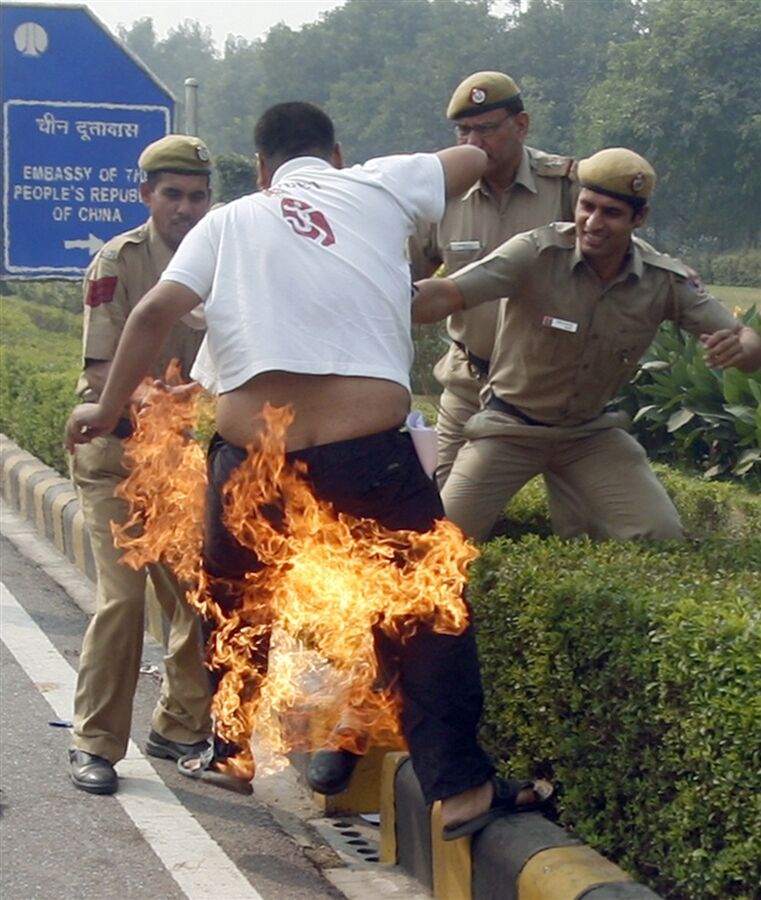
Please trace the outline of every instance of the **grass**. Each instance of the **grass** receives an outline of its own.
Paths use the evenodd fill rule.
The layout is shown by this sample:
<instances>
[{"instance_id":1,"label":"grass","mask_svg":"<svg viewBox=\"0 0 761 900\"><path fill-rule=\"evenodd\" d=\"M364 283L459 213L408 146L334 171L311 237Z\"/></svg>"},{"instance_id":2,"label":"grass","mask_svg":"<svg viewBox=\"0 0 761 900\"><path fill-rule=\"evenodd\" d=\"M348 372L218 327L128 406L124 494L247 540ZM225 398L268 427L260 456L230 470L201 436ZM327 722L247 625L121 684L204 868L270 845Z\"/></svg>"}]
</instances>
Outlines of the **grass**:
<instances>
[{"instance_id":1,"label":"grass","mask_svg":"<svg viewBox=\"0 0 761 900\"><path fill-rule=\"evenodd\" d=\"M720 300L725 307L732 312L738 306L744 311L754 305L761 310L761 288L736 286L716 285L706 285L707 290Z\"/></svg>"}]
</instances>

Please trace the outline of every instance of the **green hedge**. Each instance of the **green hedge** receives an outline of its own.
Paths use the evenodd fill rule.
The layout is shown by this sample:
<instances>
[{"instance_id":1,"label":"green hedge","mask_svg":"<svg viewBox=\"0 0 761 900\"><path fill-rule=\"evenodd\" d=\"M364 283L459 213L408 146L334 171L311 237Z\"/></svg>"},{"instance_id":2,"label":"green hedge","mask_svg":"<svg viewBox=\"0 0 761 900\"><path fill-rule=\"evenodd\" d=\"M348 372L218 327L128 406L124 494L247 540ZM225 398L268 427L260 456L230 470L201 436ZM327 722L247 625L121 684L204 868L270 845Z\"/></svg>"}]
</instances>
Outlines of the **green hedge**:
<instances>
[{"instance_id":1,"label":"green hedge","mask_svg":"<svg viewBox=\"0 0 761 900\"><path fill-rule=\"evenodd\" d=\"M707 256L700 260L699 270L705 280L721 284L756 287L761 287L761 249L754 248L729 253Z\"/></svg>"},{"instance_id":2,"label":"green hedge","mask_svg":"<svg viewBox=\"0 0 761 900\"><path fill-rule=\"evenodd\" d=\"M70 411L76 401L74 390L81 365L81 318L62 310L40 306L4 295L0 304L0 429L27 450L62 474L66 474L67 467L63 443L63 429Z\"/></svg>"},{"instance_id":3,"label":"green hedge","mask_svg":"<svg viewBox=\"0 0 761 900\"><path fill-rule=\"evenodd\" d=\"M485 744L507 771L552 776L558 784L561 822L666 897L693 900L758 897L758 865L761 853L761 538L662 544L564 542L532 536L515 543L502 538L487 545L472 571L469 591L477 624L486 696L483 735Z\"/></svg>"}]
</instances>

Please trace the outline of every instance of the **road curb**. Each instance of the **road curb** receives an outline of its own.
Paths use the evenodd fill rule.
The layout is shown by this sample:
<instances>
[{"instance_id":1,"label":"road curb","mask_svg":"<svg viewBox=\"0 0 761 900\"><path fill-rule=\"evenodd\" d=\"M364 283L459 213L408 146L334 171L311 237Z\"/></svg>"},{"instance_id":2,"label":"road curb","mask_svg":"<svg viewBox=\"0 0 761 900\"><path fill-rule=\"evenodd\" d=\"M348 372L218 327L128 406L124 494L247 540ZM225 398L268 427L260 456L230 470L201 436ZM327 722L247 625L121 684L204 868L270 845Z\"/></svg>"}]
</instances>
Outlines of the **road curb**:
<instances>
[{"instance_id":1,"label":"road curb","mask_svg":"<svg viewBox=\"0 0 761 900\"><path fill-rule=\"evenodd\" d=\"M2 494L5 502L34 527L38 536L51 544L93 584L93 599L95 594L96 571L90 538L76 493L70 481L23 449L4 434L0 434L0 470L2 474ZM162 613L149 584L147 591L146 612L147 631L159 644L164 641ZM93 607L84 610L92 614Z\"/></svg>"},{"instance_id":2,"label":"road curb","mask_svg":"<svg viewBox=\"0 0 761 900\"><path fill-rule=\"evenodd\" d=\"M381 784L381 821L380 860L388 864L397 864L441 900L609 900L658 900L658 895L588 846L536 812L510 816L494 822L476 836L446 843L441 839L440 804L436 803L429 813L408 755L390 752L385 758Z\"/></svg>"},{"instance_id":3,"label":"road curb","mask_svg":"<svg viewBox=\"0 0 761 900\"><path fill-rule=\"evenodd\" d=\"M2 471L2 490L5 501L23 517L33 524L39 536L53 544L60 553L92 580L96 576L89 537L84 524L76 495L70 481L26 451L20 448L5 435L0 434L0 467Z\"/></svg>"}]
</instances>

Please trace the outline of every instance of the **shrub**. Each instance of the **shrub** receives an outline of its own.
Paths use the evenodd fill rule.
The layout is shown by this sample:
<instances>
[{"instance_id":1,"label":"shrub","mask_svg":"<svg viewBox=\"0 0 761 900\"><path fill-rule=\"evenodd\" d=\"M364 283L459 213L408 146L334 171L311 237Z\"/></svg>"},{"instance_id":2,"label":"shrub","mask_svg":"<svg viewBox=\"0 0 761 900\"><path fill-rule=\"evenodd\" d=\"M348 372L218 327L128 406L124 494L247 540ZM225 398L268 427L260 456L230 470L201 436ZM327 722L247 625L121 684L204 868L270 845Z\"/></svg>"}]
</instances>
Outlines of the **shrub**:
<instances>
[{"instance_id":1,"label":"shrub","mask_svg":"<svg viewBox=\"0 0 761 900\"><path fill-rule=\"evenodd\" d=\"M482 737L505 771L552 775L560 787L561 822L670 899L757 898L757 864L761 850L761 695L757 692L761 647L761 541L757 538L661 544L565 542L532 536L516 543L501 539L487 545L472 571L469 591L476 621L487 697Z\"/></svg>"},{"instance_id":2,"label":"shrub","mask_svg":"<svg viewBox=\"0 0 761 900\"><path fill-rule=\"evenodd\" d=\"M632 414L635 433L652 458L689 464L709 477L724 476L740 478L761 476L761 370L747 375L734 368L721 371L707 368L699 341L670 324L663 325L645 356L637 374L619 397L622 406ZM761 332L761 316L753 307L742 316L742 321Z\"/></svg>"},{"instance_id":3,"label":"shrub","mask_svg":"<svg viewBox=\"0 0 761 900\"><path fill-rule=\"evenodd\" d=\"M721 284L757 287L761 287L761 249L755 248L742 251L714 256L710 259L711 280Z\"/></svg>"},{"instance_id":4,"label":"shrub","mask_svg":"<svg viewBox=\"0 0 761 900\"><path fill-rule=\"evenodd\" d=\"M218 155L214 161L216 174L219 180L219 184L214 186L214 200L226 203L248 194L256 189L256 175L253 163L250 158L236 153Z\"/></svg>"},{"instance_id":5,"label":"shrub","mask_svg":"<svg viewBox=\"0 0 761 900\"><path fill-rule=\"evenodd\" d=\"M82 288L80 282L66 282L60 281L32 282L19 282L11 284L9 292L38 306L43 306L81 315L83 307ZM81 330L81 320L79 326Z\"/></svg>"},{"instance_id":6,"label":"shrub","mask_svg":"<svg viewBox=\"0 0 761 900\"><path fill-rule=\"evenodd\" d=\"M71 313L36 305L14 298L4 297L0 308L2 337L0 348L0 428L20 445L62 474L68 471L62 443L64 426L69 413L76 400L74 391L80 366L80 340L75 335L81 330L81 319Z\"/></svg>"},{"instance_id":7,"label":"shrub","mask_svg":"<svg viewBox=\"0 0 761 900\"><path fill-rule=\"evenodd\" d=\"M415 355L411 375L412 389L414 393L435 397L439 395L442 389L434 377L432 371L435 364L446 352L449 346L443 322L433 326L427 325L423 326L413 325L413 337L415 349Z\"/></svg>"}]
</instances>

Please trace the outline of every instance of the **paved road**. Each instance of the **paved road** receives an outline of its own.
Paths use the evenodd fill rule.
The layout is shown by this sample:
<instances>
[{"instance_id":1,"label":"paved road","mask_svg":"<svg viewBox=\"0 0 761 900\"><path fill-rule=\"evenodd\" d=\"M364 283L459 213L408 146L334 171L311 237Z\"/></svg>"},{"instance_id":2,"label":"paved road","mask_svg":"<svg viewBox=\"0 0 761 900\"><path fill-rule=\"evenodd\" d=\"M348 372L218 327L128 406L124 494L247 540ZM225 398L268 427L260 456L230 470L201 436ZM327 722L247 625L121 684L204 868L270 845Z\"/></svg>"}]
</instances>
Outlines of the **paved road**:
<instances>
[{"instance_id":1,"label":"paved road","mask_svg":"<svg viewBox=\"0 0 761 900\"><path fill-rule=\"evenodd\" d=\"M409 899L426 895L392 868L352 861L342 850L343 825L320 818L308 794L299 788L292 771L255 781L255 797L243 797L179 776L171 762L151 759L141 752L159 686L160 647L148 643L136 698L129 756L117 766L121 785L117 795L101 797L77 791L68 779L67 754L71 730L58 724L70 720L78 654L87 618L73 598L79 581L80 601L93 592L90 583L65 569L70 565L28 533L20 541L14 530L25 531L5 508L2 525L15 542L0 537L1 623L0 663L2 748L0 757L0 894L9 900L86 900L146 898L205 900L316 900L345 897L358 900L395 896Z\"/></svg>"}]
</instances>

